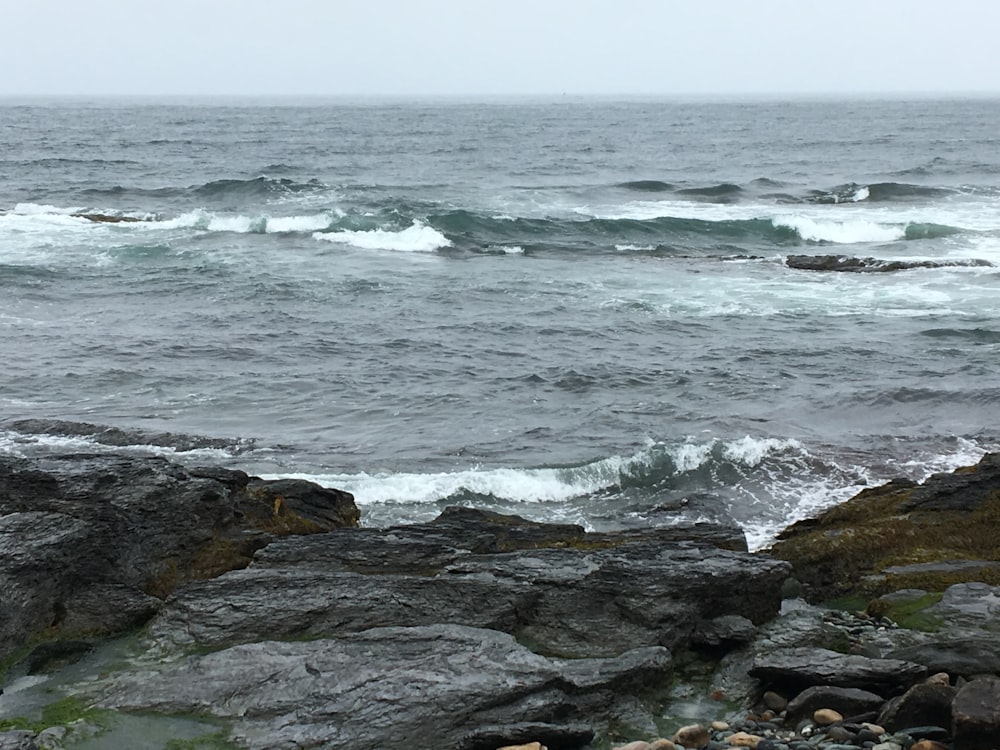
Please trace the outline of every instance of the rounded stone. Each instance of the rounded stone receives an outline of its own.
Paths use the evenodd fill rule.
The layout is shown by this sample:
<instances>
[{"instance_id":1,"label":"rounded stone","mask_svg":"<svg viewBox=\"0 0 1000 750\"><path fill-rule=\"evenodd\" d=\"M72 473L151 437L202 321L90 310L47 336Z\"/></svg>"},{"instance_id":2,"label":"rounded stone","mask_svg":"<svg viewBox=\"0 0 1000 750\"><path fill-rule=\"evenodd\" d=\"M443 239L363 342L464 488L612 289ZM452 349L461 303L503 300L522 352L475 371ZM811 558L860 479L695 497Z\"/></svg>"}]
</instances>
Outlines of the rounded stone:
<instances>
[{"instance_id":1,"label":"rounded stone","mask_svg":"<svg viewBox=\"0 0 1000 750\"><path fill-rule=\"evenodd\" d=\"M675 750L676 746L671 740L663 738L659 738L650 743L650 750Z\"/></svg>"},{"instance_id":2,"label":"rounded stone","mask_svg":"<svg viewBox=\"0 0 1000 750\"><path fill-rule=\"evenodd\" d=\"M711 740L709 732L702 724L694 724L682 727L676 732L672 739L673 742L681 745L688 750L699 750L706 747Z\"/></svg>"},{"instance_id":3,"label":"rounded stone","mask_svg":"<svg viewBox=\"0 0 1000 750\"><path fill-rule=\"evenodd\" d=\"M613 750L650 750L651 746L650 743L643 741L634 741L627 744L613 747Z\"/></svg>"},{"instance_id":4,"label":"rounded stone","mask_svg":"<svg viewBox=\"0 0 1000 750\"><path fill-rule=\"evenodd\" d=\"M723 721L713 721L709 727L714 731L724 731L729 730L730 726L727 722Z\"/></svg>"},{"instance_id":5,"label":"rounded stone","mask_svg":"<svg viewBox=\"0 0 1000 750\"><path fill-rule=\"evenodd\" d=\"M815 711L812 717L814 723L821 726L825 726L843 721L843 716L838 712L831 709L823 708Z\"/></svg>"},{"instance_id":6,"label":"rounded stone","mask_svg":"<svg viewBox=\"0 0 1000 750\"><path fill-rule=\"evenodd\" d=\"M762 701L765 707L773 711L778 712L785 710L788 702L783 696L773 691L766 691L762 697Z\"/></svg>"},{"instance_id":7,"label":"rounded stone","mask_svg":"<svg viewBox=\"0 0 1000 750\"><path fill-rule=\"evenodd\" d=\"M923 739L916 742L911 746L910 750L948 750L948 746L940 742L933 740Z\"/></svg>"},{"instance_id":8,"label":"rounded stone","mask_svg":"<svg viewBox=\"0 0 1000 750\"><path fill-rule=\"evenodd\" d=\"M761 739L759 735L750 734L746 732L738 732L727 738L727 742L732 746L739 747L747 747L756 750Z\"/></svg>"}]
</instances>

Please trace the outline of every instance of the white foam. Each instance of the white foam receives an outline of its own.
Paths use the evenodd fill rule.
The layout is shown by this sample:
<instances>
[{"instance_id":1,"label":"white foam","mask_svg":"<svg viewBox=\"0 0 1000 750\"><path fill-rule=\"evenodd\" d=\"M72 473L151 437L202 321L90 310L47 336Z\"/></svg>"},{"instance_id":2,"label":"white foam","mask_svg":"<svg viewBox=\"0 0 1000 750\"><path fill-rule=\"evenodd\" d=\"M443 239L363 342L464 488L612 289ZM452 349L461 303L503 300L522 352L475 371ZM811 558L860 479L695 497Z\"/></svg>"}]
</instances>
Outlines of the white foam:
<instances>
[{"instance_id":1,"label":"white foam","mask_svg":"<svg viewBox=\"0 0 1000 750\"><path fill-rule=\"evenodd\" d=\"M0 430L0 453L23 457L40 454L51 453L83 452L98 453L115 453L126 452L131 454L161 456L169 458L193 458L214 461L234 459L235 454L231 451L220 448L196 448L188 450L181 450L174 447L145 444L137 444L122 446L105 444L87 436L66 436L37 434L26 434L10 431Z\"/></svg>"},{"instance_id":2,"label":"white foam","mask_svg":"<svg viewBox=\"0 0 1000 750\"><path fill-rule=\"evenodd\" d=\"M349 245L366 250L386 250L406 252L433 252L441 248L453 246L451 242L444 234L416 220L404 230L395 231L380 229L365 231L343 231L324 233L318 232L313 235L316 239Z\"/></svg>"},{"instance_id":3,"label":"white foam","mask_svg":"<svg viewBox=\"0 0 1000 750\"><path fill-rule=\"evenodd\" d=\"M284 216L272 217L264 215L254 216L235 214L218 214L201 209L197 209L170 219L146 223L146 227L156 229L190 228L205 231L243 233L274 233L314 232L329 227L332 217L327 213L297 216Z\"/></svg>"},{"instance_id":4,"label":"white foam","mask_svg":"<svg viewBox=\"0 0 1000 750\"><path fill-rule=\"evenodd\" d=\"M500 254L517 255L523 255L525 251L523 247L516 245L512 245L508 246L504 245L491 245L486 248L487 252Z\"/></svg>"},{"instance_id":5,"label":"white foam","mask_svg":"<svg viewBox=\"0 0 1000 750\"><path fill-rule=\"evenodd\" d=\"M858 188L858 190L848 199L852 202L860 202L868 199L870 195L870 190L868 186L863 186Z\"/></svg>"},{"instance_id":6,"label":"white foam","mask_svg":"<svg viewBox=\"0 0 1000 750\"><path fill-rule=\"evenodd\" d=\"M83 212L86 209L82 207L59 207L46 204L24 203L17 203L13 209L13 213L27 216L48 215L66 215Z\"/></svg>"},{"instance_id":7,"label":"white foam","mask_svg":"<svg viewBox=\"0 0 1000 750\"><path fill-rule=\"evenodd\" d=\"M620 252L637 251L650 251L655 250L656 246L654 245L645 245L623 244L616 244L615 249Z\"/></svg>"},{"instance_id":8,"label":"white foam","mask_svg":"<svg viewBox=\"0 0 1000 750\"><path fill-rule=\"evenodd\" d=\"M773 226L793 229L804 241L829 242L840 244L849 244L871 242L887 242L904 239L906 232L905 226L886 225L863 219L843 220L819 220L804 216L790 216L771 219Z\"/></svg>"}]
</instances>

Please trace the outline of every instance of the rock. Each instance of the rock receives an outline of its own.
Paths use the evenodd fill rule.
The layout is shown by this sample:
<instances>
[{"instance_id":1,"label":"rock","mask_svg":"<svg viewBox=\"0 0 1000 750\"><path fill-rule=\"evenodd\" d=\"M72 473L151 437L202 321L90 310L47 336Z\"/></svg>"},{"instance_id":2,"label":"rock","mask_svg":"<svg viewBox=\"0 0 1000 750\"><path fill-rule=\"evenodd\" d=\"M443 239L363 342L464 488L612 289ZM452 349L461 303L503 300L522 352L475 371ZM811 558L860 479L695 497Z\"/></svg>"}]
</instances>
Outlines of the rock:
<instances>
[{"instance_id":1,"label":"rock","mask_svg":"<svg viewBox=\"0 0 1000 750\"><path fill-rule=\"evenodd\" d=\"M796 648L784 650L778 650L758 656L749 673L767 684L803 689L817 685L861 688L884 694L900 688L908 687L926 675L926 668L914 663L893 659L872 659L860 656L846 655L825 649Z\"/></svg>"},{"instance_id":2,"label":"rock","mask_svg":"<svg viewBox=\"0 0 1000 750\"><path fill-rule=\"evenodd\" d=\"M982 674L1000 674L1000 639L983 635L977 636L968 635L960 639L934 640L894 650L887 655L891 658L909 661L924 665L932 672L945 672L950 675L961 676L967 678Z\"/></svg>"},{"instance_id":3,"label":"rock","mask_svg":"<svg viewBox=\"0 0 1000 750\"><path fill-rule=\"evenodd\" d=\"M715 732L722 732L726 731L730 729L730 725L724 721L717 720L710 723L710 729Z\"/></svg>"},{"instance_id":4,"label":"rock","mask_svg":"<svg viewBox=\"0 0 1000 750\"><path fill-rule=\"evenodd\" d=\"M97 213L77 213L70 215L76 218L82 218L97 223L123 223L140 222L144 220L142 218L119 215L112 215Z\"/></svg>"},{"instance_id":5,"label":"rock","mask_svg":"<svg viewBox=\"0 0 1000 750\"><path fill-rule=\"evenodd\" d=\"M971 680L959 689L952 705L952 729L954 750L990 750L1000 747L1000 677L989 676Z\"/></svg>"},{"instance_id":6,"label":"rock","mask_svg":"<svg viewBox=\"0 0 1000 750\"><path fill-rule=\"evenodd\" d=\"M650 743L650 750L675 750L675 745L671 740L663 738L659 738Z\"/></svg>"},{"instance_id":7,"label":"rock","mask_svg":"<svg viewBox=\"0 0 1000 750\"><path fill-rule=\"evenodd\" d=\"M733 734L726 738L726 742L730 745L737 747L747 747L756 750L762 738L758 735L748 733L741 731Z\"/></svg>"},{"instance_id":8,"label":"rock","mask_svg":"<svg viewBox=\"0 0 1000 750\"><path fill-rule=\"evenodd\" d=\"M794 721L811 715L818 710L824 708L831 709L845 716L853 716L879 710L885 701L881 695L857 688L846 688L821 685L808 688L800 693L787 704L787 716Z\"/></svg>"},{"instance_id":9,"label":"rock","mask_svg":"<svg viewBox=\"0 0 1000 750\"><path fill-rule=\"evenodd\" d=\"M838 255L788 255L785 264L790 268L803 270L863 273L900 271L918 268L937 268L955 266L990 266L991 264L984 260L962 261L914 261L886 260L869 257L858 257Z\"/></svg>"},{"instance_id":10,"label":"rock","mask_svg":"<svg viewBox=\"0 0 1000 750\"><path fill-rule=\"evenodd\" d=\"M1000 569L980 564L1000 562L1000 538L992 532L1000 521L1000 453L986 454L977 465L928 478L921 486L902 479L867 490L813 519L799 522L785 530L768 553L792 563L794 577L804 585L809 599L816 601L852 594L870 598L900 589L915 588L939 592L953 584L976 580L1000 585ZM921 564L948 563L939 569L898 567L901 559ZM979 561L978 565L954 565L953 561Z\"/></svg>"},{"instance_id":11,"label":"rock","mask_svg":"<svg viewBox=\"0 0 1000 750\"><path fill-rule=\"evenodd\" d=\"M814 723L820 726L824 726L843 721L843 716L838 712L832 709L826 708L816 709L812 716L812 719Z\"/></svg>"},{"instance_id":12,"label":"rock","mask_svg":"<svg viewBox=\"0 0 1000 750\"><path fill-rule=\"evenodd\" d=\"M644 741L635 741L627 743L628 744L613 747L613 750L650 750L651 744Z\"/></svg>"},{"instance_id":13,"label":"rock","mask_svg":"<svg viewBox=\"0 0 1000 750\"><path fill-rule=\"evenodd\" d=\"M426 746L429 737L442 750L489 747L537 741L554 748L589 742L579 737L580 722L601 723L621 714L620 696L639 687L656 692L670 680L670 653L659 647L637 649L612 659L555 660L532 653L506 634L454 625L409 628L379 628L328 640L252 643L114 674L97 686L96 705L102 708L177 714L205 713L233 723L232 740L252 748L323 746L370 750L388 746ZM527 727L547 726L547 735L524 736Z\"/></svg>"},{"instance_id":14,"label":"rock","mask_svg":"<svg viewBox=\"0 0 1000 750\"><path fill-rule=\"evenodd\" d=\"M913 686L902 695L889 701L879 714L878 723L891 732L900 731L908 727L929 724L944 726L951 726L951 704L957 692L950 684L930 683L925 682Z\"/></svg>"},{"instance_id":15,"label":"rock","mask_svg":"<svg viewBox=\"0 0 1000 750\"><path fill-rule=\"evenodd\" d=\"M694 644L700 646L732 648L737 645L751 641L756 633L756 627L752 621L741 615L724 615L708 621L696 630L693 637Z\"/></svg>"},{"instance_id":16,"label":"rock","mask_svg":"<svg viewBox=\"0 0 1000 750\"><path fill-rule=\"evenodd\" d=\"M885 728L881 725L868 722L863 722L861 725L862 729L869 731L879 737L887 734Z\"/></svg>"},{"instance_id":17,"label":"rock","mask_svg":"<svg viewBox=\"0 0 1000 750\"><path fill-rule=\"evenodd\" d=\"M705 748L711 740L710 732L701 724L693 724L679 728L672 739L673 743L681 745L688 750Z\"/></svg>"},{"instance_id":18,"label":"rock","mask_svg":"<svg viewBox=\"0 0 1000 750\"><path fill-rule=\"evenodd\" d=\"M0 750L40 750L34 740L36 733L26 730L11 730L7 731L0 731Z\"/></svg>"},{"instance_id":19,"label":"rock","mask_svg":"<svg viewBox=\"0 0 1000 750\"><path fill-rule=\"evenodd\" d=\"M285 499L277 503L274 485L237 471L187 469L158 457L76 454L33 459L0 457L0 598L5 605L0 613L0 659L17 650L34 635L44 631L47 637L74 638L114 633L137 626L159 608L162 598L184 581L210 576L247 565L254 550L281 534L326 531L338 525L357 524L358 512L351 495L313 485L279 485Z\"/></svg>"},{"instance_id":20,"label":"rock","mask_svg":"<svg viewBox=\"0 0 1000 750\"><path fill-rule=\"evenodd\" d=\"M191 583L173 596L150 625L149 634L157 649L222 646L268 638L321 637L393 625L421 625L446 622L511 632L546 654L573 657L609 657L642 645L689 646L709 613L719 607L741 611L761 622L775 615L780 604L778 587L787 565L763 557L687 543L665 544L655 531L648 541L638 532L577 537L565 527L553 526L555 548L542 548L548 525L468 511L446 514L446 522L392 528L336 530L322 537L281 539L257 553L251 566L210 580ZM502 526L504 537L498 541L496 526Z\"/></svg>"},{"instance_id":21,"label":"rock","mask_svg":"<svg viewBox=\"0 0 1000 750\"><path fill-rule=\"evenodd\" d=\"M531 743L515 745L509 745L496 749L499 750L547 750L547 748L539 742L531 742Z\"/></svg>"},{"instance_id":22,"label":"rock","mask_svg":"<svg viewBox=\"0 0 1000 750\"><path fill-rule=\"evenodd\" d=\"M923 739L915 742L911 745L910 750L950 750L949 746L940 742L932 740Z\"/></svg>"},{"instance_id":23,"label":"rock","mask_svg":"<svg viewBox=\"0 0 1000 750\"><path fill-rule=\"evenodd\" d=\"M788 705L788 701L781 695L773 691L765 691L762 697L762 702L768 709L779 712L785 710Z\"/></svg>"}]
</instances>

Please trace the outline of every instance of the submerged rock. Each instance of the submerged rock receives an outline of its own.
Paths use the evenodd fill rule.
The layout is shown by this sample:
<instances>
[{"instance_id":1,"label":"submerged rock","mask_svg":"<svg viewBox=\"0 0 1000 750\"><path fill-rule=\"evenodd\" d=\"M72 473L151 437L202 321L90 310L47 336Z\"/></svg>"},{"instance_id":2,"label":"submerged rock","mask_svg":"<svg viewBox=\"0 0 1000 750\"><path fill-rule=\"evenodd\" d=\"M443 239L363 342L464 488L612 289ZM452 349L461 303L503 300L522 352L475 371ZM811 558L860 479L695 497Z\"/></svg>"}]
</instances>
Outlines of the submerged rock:
<instances>
[{"instance_id":1,"label":"submerged rock","mask_svg":"<svg viewBox=\"0 0 1000 750\"><path fill-rule=\"evenodd\" d=\"M935 268L961 266L991 266L989 262L982 260L954 261L917 261L876 259L871 257L861 257L827 254L829 255L788 255L785 262L789 268L814 271L863 273L882 272L891 272L921 268Z\"/></svg>"},{"instance_id":2,"label":"submerged rock","mask_svg":"<svg viewBox=\"0 0 1000 750\"><path fill-rule=\"evenodd\" d=\"M631 650L613 659L556 660L535 654L504 633L455 625L438 625L423 627L374 629L333 639L304 642L264 642L242 645L112 677L96 702L102 708L181 713L203 713L234 722L233 739L250 748L339 747L363 750L395 746L458 748L496 747L539 740L554 746L590 741L592 729L582 738L580 726L591 727L621 713L625 696L664 688L670 677L670 656L666 649L654 647Z\"/></svg>"}]
</instances>

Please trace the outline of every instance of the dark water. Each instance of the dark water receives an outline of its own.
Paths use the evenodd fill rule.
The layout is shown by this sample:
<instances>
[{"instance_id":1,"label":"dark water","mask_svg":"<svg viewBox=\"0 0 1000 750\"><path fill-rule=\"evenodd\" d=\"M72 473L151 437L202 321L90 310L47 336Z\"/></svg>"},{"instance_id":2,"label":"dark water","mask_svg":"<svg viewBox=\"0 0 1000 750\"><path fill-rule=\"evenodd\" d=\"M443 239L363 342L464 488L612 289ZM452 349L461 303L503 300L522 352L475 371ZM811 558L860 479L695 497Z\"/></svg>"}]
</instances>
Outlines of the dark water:
<instances>
[{"instance_id":1,"label":"dark water","mask_svg":"<svg viewBox=\"0 0 1000 750\"><path fill-rule=\"evenodd\" d=\"M53 418L222 438L222 447L199 448L135 435L135 449L240 466L256 473L305 476L354 491L368 523L424 518L457 501L601 527L735 517L758 545L787 522L854 493L860 484L968 463L999 444L1000 267L1000 246L1000 101L694 103L659 101L368 102L236 103L6 102L0 106L0 417L0 450L17 453L94 448L98 436L57 436L15 420ZM789 254L842 255L955 265L870 274L813 273L784 266ZM73 215L94 213L143 220L108 224Z\"/></svg>"}]
</instances>

